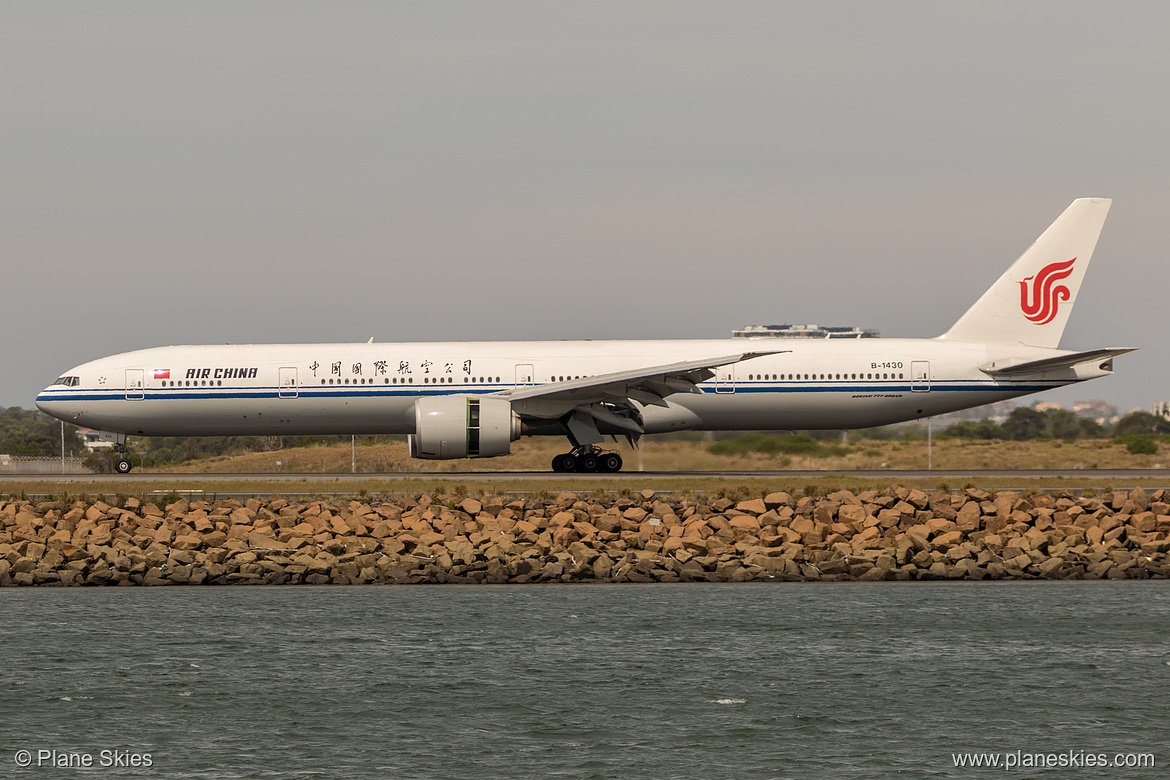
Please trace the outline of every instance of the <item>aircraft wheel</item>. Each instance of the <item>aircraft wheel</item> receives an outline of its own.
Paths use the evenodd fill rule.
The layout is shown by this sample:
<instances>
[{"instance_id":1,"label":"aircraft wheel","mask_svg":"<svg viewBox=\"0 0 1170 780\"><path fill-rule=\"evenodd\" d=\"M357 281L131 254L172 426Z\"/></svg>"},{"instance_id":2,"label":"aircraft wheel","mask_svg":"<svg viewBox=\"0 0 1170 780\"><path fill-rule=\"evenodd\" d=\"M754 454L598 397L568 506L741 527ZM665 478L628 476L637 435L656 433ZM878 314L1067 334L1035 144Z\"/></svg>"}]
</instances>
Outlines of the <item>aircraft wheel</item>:
<instances>
[{"instance_id":1,"label":"aircraft wheel","mask_svg":"<svg viewBox=\"0 0 1170 780\"><path fill-rule=\"evenodd\" d=\"M577 463L578 471L592 473L598 471L600 465L598 456L592 453L585 453L579 457Z\"/></svg>"},{"instance_id":2,"label":"aircraft wheel","mask_svg":"<svg viewBox=\"0 0 1170 780\"><path fill-rule=\"evenodd\" d=\"M615 453L609 453L601 456L600 461L600 470L604 472L615 473L621 470L623 463L621 456Z\"/></svg>"},{"instance_id":3,"label":"aircraft wheel","mask_svg":"<svg viewBox=\"0 0 1170 780\"><path fill-rule=\"evenodd\" d=\"M126 474L130 473L132 466L131 462L125 458L121 458L115 462L115 469L118 474Z\"/></svg>"},{"instance_id":4,"label":"aircraft wheel","mask_svg":"<svg viewBox=\"0 0 1170 780\"><path fill-rule=\"evenodd\" d=\"M577 469L577 458L571 453L564 453L554 457L552 464L553 471L561 473L572 472Z\"/></svg>"}]
</instances>

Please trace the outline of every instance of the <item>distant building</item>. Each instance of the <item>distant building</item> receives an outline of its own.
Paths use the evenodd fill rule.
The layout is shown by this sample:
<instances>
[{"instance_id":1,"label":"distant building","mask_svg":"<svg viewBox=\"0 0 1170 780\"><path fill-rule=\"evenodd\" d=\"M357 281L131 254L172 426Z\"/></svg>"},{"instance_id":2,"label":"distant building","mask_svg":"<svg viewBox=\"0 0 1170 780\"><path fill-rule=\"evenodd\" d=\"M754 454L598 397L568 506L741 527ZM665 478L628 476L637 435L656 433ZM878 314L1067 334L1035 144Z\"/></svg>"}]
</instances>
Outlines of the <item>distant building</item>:
<instances>
[{"instance_id":1,"label":"distant building","mask_svg":"<svg viewBox=\"0 0 1170 780\"><path fill-rule=\"evenodd\" d=\"M1151 408L1151 412L1153 415L1161 417L1170 421L1170 402L1162 401L1164 402L1155 402Z\"/></svg>"},{"instance_id":2,"label":"distant building","mask_svg":"<svg viewBox=\"0 0 1170 780\"><path fill-rule=\"evenodd\" d=\"M1095 420L1098 424L1103 425L1115 423L1119 418L1118 408L1114 405L1109 404L1102 400L1090 400L1086 401L1075 401L1072 405L1072 411L1077 415Z\"/></svg>"},{"instance_id":3,"label":"distant building","mask_svg":"<svg viewBox=\"0 0 1170 780\"><path fill-rule=\"evenodd\" d=\"M738 330L733 330L733 337L744 338L790 338L813 339L841 339L880 338L879 330L855 327L821 326L814 324L784 324L782 325L750 325Z\"/></svg>"},{"instance_id":4,"label":"distant building","mask_svg":"<svg viewBox=\"0 0 1170 780\"><path fill-rule=\"evenodd\" d=\"M933 424L941 428L954 423L969 421L977 422L985 419L997 423L1003 423L1016 407L1015 403L1009 400L1005 400L986 405L935 416L932 420Z\"/></svg>"},{"instance_id":5,"label":"distant building","mask_svg":"<svg viewBox=\"0 0 1170 780\"><path fill-rule=\"evenodd\" d=\"M937 416L933 419L935 424L941 426L964 421L977 421L985 419L998 423L1003 423L1017 406L1013 401L1007 400ZM1071 405L1071 411L1078 416L1092 419L1101 425L1114 424L1119 419L1117 407L1100 400L1076 401ZM1046 401L1036 401L1029 407L1040 412L1063 409L1062 404ZM1166 405L1168 414L1170 414L1170 401Z\"/></svg>"}]
</instances>

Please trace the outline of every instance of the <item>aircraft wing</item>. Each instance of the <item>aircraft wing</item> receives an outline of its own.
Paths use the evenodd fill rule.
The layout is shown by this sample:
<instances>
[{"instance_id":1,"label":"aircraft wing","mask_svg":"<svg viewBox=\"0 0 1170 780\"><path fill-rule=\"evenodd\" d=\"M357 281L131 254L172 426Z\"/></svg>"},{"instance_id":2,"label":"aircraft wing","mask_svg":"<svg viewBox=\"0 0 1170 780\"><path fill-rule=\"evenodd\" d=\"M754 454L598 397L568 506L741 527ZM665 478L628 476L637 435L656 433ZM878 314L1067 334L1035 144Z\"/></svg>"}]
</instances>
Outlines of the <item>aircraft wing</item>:
<instances>
[{"instance_id":1,"label":"aircraft wing","mask_svg":"<svg viewBox=\"0 0 1170 780\"><path fill-rule=\"evenodd\" d=\"M521 386L494 394L514 402L531 400L567 402L572 405L602 402L623 402L631 400L647 405L666 406L665 398L678 392L703 393L697 385L714 377L718 368L724 366L768 355L783 353L792 350L771 350L740 353L712 358L653 366L540 385Z\"/></svg>"},{"instance_id":2,"label":"aircraft wing","mask_svg":"<svg viewBox=\"0 0 1170 780\"><path fill-rule=\"evenodd\" d=\"M1135 348L1105 348L1081 352L1071 353L1054 357L1000 366L993 365L980 367L981 371L992 376L1013 376L1038 373L1064 368L1069 368L1085 362L1111 360L1113 357L1135 351Z\"/></svg>"}]
</instances>

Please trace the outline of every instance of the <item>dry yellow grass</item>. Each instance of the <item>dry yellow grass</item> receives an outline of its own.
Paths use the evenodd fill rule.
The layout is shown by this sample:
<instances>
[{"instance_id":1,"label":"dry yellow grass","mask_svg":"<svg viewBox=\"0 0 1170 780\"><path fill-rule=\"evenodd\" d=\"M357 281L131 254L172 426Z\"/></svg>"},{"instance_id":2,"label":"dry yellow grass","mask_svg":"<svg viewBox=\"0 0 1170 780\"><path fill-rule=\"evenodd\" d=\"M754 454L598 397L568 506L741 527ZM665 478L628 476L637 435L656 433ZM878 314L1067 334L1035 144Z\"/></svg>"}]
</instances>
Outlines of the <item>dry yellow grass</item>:
<instances>
[{"instance_id":1,"label":"dry yellow grass","mask_svg":"<svg viewBox=\"0 0 1170 780\"><path fill-rule=\"evenodd\" d=\"M893 442L863 440L846 444L847 455L824 458L754 454L736 456L711 454L708 443L646 440L641 447L641 464L646 471L801 470L838 471L927 468L927 445L925 441ZM1123 445L1109 440L1022 442L943 440L933 442L933 468L940 470L991 469L1057 469L1155 468L1170 464L1170 453L1163 444L1156 455L1131 455ZM405 444L358 445L355 450L358 473L400 472L431 472L470 473L486 471L547 471L552 457L566 448L560 439L540 438L516 441L509 456L478 460L422 461L409 458ZM350 473L351 451L348 445L319 446L193 461L159 472L232 473ZM623 446L618 449L625 461L625 472L638 471L639 453Z\"/></svg>"}]
</instances>

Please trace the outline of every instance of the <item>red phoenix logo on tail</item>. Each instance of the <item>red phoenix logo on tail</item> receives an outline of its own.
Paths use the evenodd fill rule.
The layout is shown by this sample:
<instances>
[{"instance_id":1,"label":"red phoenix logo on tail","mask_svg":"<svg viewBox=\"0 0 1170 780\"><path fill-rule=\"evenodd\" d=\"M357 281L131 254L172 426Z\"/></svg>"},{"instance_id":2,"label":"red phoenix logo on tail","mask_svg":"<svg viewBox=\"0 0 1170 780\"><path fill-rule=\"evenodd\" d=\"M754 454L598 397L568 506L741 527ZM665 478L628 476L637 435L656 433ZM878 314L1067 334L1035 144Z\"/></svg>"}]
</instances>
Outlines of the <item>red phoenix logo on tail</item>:
<instances>
[{"instance_id":1,"label":"red phoenix logo on tail","mask_svg":"<svg viewBox=\"0 0 1170 780\"><path fill-rule=\"evenodd\" d=\"M1021 309L1026 319L1041 326L1050 322L1057 316L1059 301L1069 301L1071 294L1069 288L1063 284L1054 286L1057 282L1071 276L1076 257L1066 262L1057 262L1047 265L1035 275L1019 282L1021 290ZM1032 285L1029 291L1029 281Z\"/></svg>"}]
</instances>

